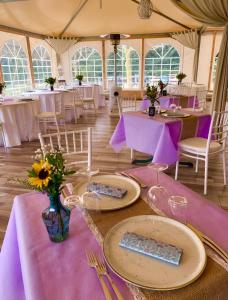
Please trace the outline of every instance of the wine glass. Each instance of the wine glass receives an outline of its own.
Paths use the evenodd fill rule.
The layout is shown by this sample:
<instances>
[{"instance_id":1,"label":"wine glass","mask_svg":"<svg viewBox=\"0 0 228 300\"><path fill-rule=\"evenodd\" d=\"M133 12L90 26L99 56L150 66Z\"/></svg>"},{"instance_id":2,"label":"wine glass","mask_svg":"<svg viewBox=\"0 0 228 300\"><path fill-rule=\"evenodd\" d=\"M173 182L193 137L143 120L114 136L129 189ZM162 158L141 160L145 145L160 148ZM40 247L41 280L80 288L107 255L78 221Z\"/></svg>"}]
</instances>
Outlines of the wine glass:
<instances>
[{"instance_id":1,"label":"wine glass","mask_svg":"<svg viewBox=\"0 0 228 300\"><path fill-rule=\"evenodd\" d=\"M175 219L185 224L187 224L187 208L188 202L186 198L181 196L170 196L168 200L168 204L169 204L172 215Z\"/></svg>"},{"instance_id":2,"label":"wine glass","mask_svg":"<svg viewBox=\"0 0 228 300\"><path fill-rule=\"evenodd\" d=\"M159 184L159 173L162 171L166 170L168 167L168 165L163 163L152 163L148 165L148 168L152 169L155 172L156 176L156 181L155 185L151 186L151 187L148 192L147 197L148 201L151 206L155 205L155 207L161 207L162 205L162 203L167 202L168 198L168 192L166 188Z\"/></svg>"}]
</instances>

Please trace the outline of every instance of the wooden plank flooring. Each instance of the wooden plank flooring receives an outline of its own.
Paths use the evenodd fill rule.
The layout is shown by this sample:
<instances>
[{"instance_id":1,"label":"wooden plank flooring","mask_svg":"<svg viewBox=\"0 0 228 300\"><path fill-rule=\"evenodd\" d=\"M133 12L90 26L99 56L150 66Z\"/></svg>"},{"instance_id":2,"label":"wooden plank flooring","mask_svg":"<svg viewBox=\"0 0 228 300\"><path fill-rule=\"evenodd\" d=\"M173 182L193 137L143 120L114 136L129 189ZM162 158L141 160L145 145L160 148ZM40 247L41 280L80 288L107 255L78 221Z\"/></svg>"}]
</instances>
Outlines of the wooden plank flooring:
<instances>
[{"instance_id":1,"label":"wooden plank flooring","mask_svg":"<svg viewBox=\"0 0 228 300\"><path fill-rule=\"evenodd\" d=\"M9 178L22 176L26 177L26 170L30 168L33 160L32 157L36 149L39 148L39 141L24 142L20 147L10 148L6 151L0 146L0 247L2 243L10 214L14 197L27 191L26 189L13 183L8 181ZM126 148L121 152L117 154L113 150L109 145L109 140L113 132L118 121L118 118L110 118L107 113L106 109L100 109L97 116L88 113L79 119L78 124L67 124L67 129L78 129L85 128L89 126L93 127L93 154L94 166L105 172L113 172L132 167L130 160L130 151ZM228 187L223 186L222 164L220 157L210 161L209 168L209 181L207 198L228 211ZM180 168L179 176L181 182L198 193L203 194L203 162L199 168L199 172L197 175L192 169ZM172 177L174 174L174 168L170 168L168 172ZM137 157L147 157L137 152Z\"/></svg>"}]
</instances>

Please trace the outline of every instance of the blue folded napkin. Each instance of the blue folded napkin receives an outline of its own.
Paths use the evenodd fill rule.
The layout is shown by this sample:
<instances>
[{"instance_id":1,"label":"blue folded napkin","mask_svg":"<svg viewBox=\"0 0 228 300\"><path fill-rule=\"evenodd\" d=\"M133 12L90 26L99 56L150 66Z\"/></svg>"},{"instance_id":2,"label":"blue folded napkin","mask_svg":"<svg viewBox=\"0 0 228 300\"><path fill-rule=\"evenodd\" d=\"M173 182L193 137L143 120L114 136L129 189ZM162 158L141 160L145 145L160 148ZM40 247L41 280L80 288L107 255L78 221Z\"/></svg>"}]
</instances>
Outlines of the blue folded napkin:
<instances>
[{"instance_id":1,"label":"blue folded napkin","mask_svg":"<svg viewBox=\"0 0 228 300\"><path fill-rule=\"evenodd\" d=\"M183 252L183 250L173 245L164 243L159 241L136 234L137 233L126 232L123 236L119 244L121 247L146 255L178 266L180 263L181 256Z\"/></svg>"},{"instance_id":2,"label":"blue folded napkin","mask_svg":"<svg viewBox=\"0 0 228 300\"><path fill-rule=\"evenodd\" d=\"M122 198L127 192L127 190L126 189L113 186L99 183L93 182L91 182L87 187L87 191L90 192L97 192L97 193L113 197L118 198Z\"/></svg>"}]
</instances>

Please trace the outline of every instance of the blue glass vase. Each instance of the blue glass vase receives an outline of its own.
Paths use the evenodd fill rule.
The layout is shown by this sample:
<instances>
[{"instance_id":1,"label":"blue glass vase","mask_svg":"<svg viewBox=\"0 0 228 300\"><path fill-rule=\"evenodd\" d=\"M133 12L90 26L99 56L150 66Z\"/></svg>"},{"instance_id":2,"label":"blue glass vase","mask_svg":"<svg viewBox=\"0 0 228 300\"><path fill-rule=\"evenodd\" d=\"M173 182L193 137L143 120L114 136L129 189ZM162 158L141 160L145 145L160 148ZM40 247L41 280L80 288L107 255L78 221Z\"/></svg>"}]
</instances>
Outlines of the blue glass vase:
<instances>
[{"instance_id":1,"label":"blue glass vase","mask_svg":"<svg viewBox=\"0 0 228 300\"><path fill-rule=\"evenodd\" d=\"M60 200L60 195L61 194L57 193L53 195L48 195L50 202L50 206L43 211L42 214L43 221L46 226L49 236L50 240L54 242L60 242L64 241L67 237L69 232L69 226L71 210L68 208L63 206Z\"/></svg>"}]
</instances>

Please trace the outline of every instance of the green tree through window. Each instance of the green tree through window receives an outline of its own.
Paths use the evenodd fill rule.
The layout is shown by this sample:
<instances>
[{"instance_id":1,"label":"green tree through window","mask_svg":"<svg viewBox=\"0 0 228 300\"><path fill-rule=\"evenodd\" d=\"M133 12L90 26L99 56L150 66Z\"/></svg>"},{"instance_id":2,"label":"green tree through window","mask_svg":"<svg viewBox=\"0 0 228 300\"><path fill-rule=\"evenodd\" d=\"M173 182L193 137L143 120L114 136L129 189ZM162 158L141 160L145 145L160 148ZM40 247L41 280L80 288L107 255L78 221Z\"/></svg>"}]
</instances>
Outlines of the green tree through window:
<instances>
[{"instance_id":1,"label":"green tree through window","mask_svg":"<svg viewBox=\"0 0 228 300\"><path fill-rule=\"evenodd\" d=\"M100 55L97 51L96 49L88 47L83 47L78 49L72 57L72 72L73 78L75 78L77 74L81 74L85 77L82 79L90 83L97 84L101 84L102 82L102 61Z\"/></svg>"},{"instance_id":2,"label":"green tree through window","mask_svg":"<svg viewBox=\"0 0 228 300\"><path fill-rule=\"evenodd\" d=\"M117 57L117 84L122 87L126 88L139 87L139 58L138 54L135 49L126 45L120 45L122 46L118 46ZM107 66L107 77L108 81L113 81L114 79L114 52L111 52L108 57Z\"/></svg>"},{"instance_id":3,"label":"green tree through window","mask_svg":"<svg viewBox=\"0 0 228 300\"><path fill-rule=\"evenodd\" d=\"M1 63L2 67L3 79L6 84L6 93L10 95L14 95L19 94L25 91L26 89L31 88L31 78L29 72L28 64L28 60L24 51L20 44L14 40L7 40L3 46L1 56Z\"/></svg>"},{"instance_id":4,"label":"green tree through window","mask_svg":"<svg viewBox=\"0 0 228 300\"><path fill-rule=\"evenodd\" d=\"M164 81L174 81L176 76L179 72L180 66L180 57L178 52L175 48L170 45L164 44L160 44L150 49L146 55L145 60L145 65L144 80L145 84L150 83L157 82L160 78Z\"/></svg>"},{"instance_id":5,"label":"green tree through window","mask_svg":"<svg viewBox=\"0 0 228 300\"><path fill-rule=\"evenodd\" d=\"M32 61L34 72L35 81L36 87L41 87L45 85L44 80L45 82L45 79L52 76L51 58L47 50L44 46L40 45L38 45L33 49L32 56Z\"/></svg>"}]
</instances>

